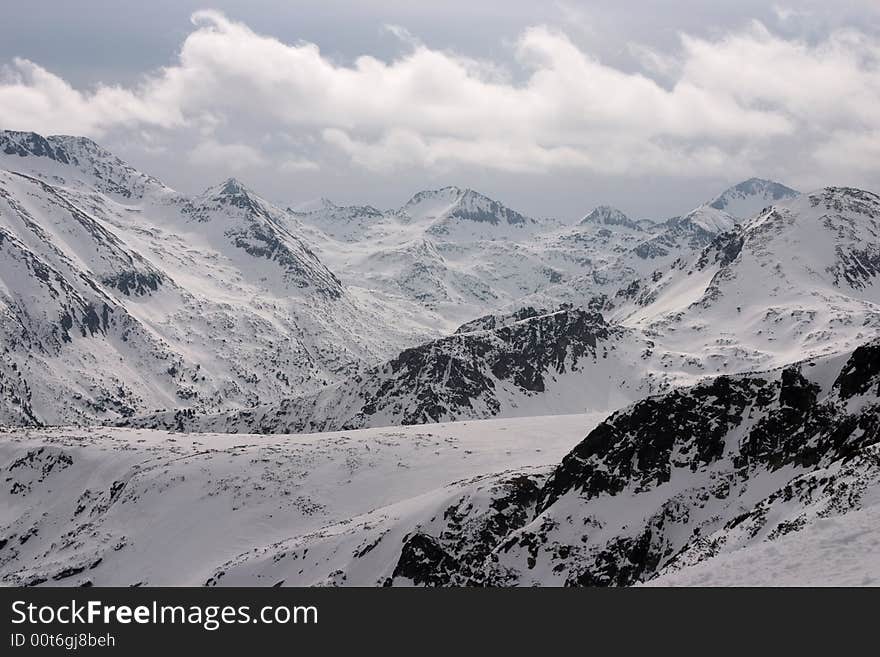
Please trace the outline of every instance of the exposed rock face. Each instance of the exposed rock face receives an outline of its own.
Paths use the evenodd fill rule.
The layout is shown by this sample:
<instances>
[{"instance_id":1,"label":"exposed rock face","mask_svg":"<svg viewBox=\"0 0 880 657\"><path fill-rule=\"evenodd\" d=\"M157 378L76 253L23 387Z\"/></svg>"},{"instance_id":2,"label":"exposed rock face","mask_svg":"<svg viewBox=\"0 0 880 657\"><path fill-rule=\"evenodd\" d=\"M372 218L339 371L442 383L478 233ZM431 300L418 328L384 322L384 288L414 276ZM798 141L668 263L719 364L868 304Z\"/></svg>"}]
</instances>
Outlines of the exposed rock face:
<instances>
[{"instance_id":1,"label":"exposed rock face","mask_svg":"<svg viewBox=\"0 0 880 657\"><path fill-rule=\"evenodd\" d=\"M818 518L859 508L861 499L880 490L880 342L863 345L847 357L807 363L759 375L720 377L699 385L635 403L597 426L548 476L526 479L499 478L486 502L447 509L439 528L414 534L406 540L392 578L387 582L429 585L512 585L627 586L761 540L772 540L808 525ZM492 515L482 510L503 508L505 523L491 522ZM482 531L466 531L467 522L476 523Z\"/></svg>"},{"instance_id":2,"label":"exposed rock face","mask_svg":"<svg viewBox=\"0 0 880 657\"><path fill-rule=\"evenodd\" d=\"M407 584L429 586L470 586L483 584L482 568L493 549L513 531L524 525L534 511L544 479L543 475L521 474L489 481L466 494L443 511L442 519L443 527L437 537L418 531L405 538L399 559L389 579L385 581L384 586Z\"/></svg>"},{"instance_id":3,"label":"exposed rock face","mask_svg":"<svg viewBox=\"0 0 880 657\"><path fill-rule=\"evenodd\" d=\"M877 364L879 344L875 342L855 350L840 366L840 359L806 364L764 374L717 378L704 384L641 401L602 422L553 472L541 492L535 518L501 545L486 572L489 582L523 584L548 578L570 585L627 585L747 542L777 536L808 523L833 508L839 511L857 507L863 490L880 485L880 463L876 446L880 440L880 375ZM821 383L835 367L840 371L827 389ZM616 517L615 508L623 512L625 504L626 517Z\"/></svg>"}]
</instances>

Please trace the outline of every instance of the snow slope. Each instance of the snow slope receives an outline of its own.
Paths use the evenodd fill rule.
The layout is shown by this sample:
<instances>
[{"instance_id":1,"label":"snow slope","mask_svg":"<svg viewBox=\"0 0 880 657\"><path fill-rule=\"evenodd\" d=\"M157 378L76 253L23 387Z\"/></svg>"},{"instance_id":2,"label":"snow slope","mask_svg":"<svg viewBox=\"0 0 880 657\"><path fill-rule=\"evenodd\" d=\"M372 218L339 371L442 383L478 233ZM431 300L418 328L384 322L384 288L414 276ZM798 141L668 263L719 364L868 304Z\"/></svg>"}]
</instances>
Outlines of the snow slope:
<instances>
[{"instance_id":1,"label":"snow slope","mask_svg":"<svg viewBox=\"0 0 880 657\"><path fill-rule=\"evenodd\" d=\"M828 188L770 207L732 231L718 237L700 253L678 261L650 285L640 285L632 303L621 304L610 316L627 327L640 328L669 354L687 352L706 362L724 362L726 367L738 361L737 370L779 366L806 357L834 353L855 346L879 333L880 319L880 197L867 191L844 188Z\"/></svg>"},{"instance_id":2,"label":"snow slope","mask_svg":"<svg viewBox=\"0 0 880 657\"><path fill-rule=\"evenodd\" d=\"M419 192L397 210L337 205L325 199L284 210L232 178L191 198L138 171L87 139L4 131L0 140L0 423L17 427L0 431L0 581L7 584L390 585L394 586L876 583L878 570L876 519L880 492L880 196L854 188L825 188L804 195L772 181L751 178L683 216L660 222L631 219L615 208L600 205L575 225L530 218L470 189L451 187ZM33 428L66 423L127 424L133 428Z\"/></svg>"},{"instance_id":3,"label":"snow slope","mask_svg":"<svg viewBox=\"0 0 880 657\"><path fill-rule=\"evenodd\" d=\"M755 569L755 560L782 554L793 575L779 575L776 581L872 584L879 550L870 527L880 496L880 344L876 341L848 353L769 372L720 378L638 402L601 421L601 416L561 416L496 420L294 436L175 434L149 430L99 429L19 430L0 434L4 481L0 536L0 579L8 584L384 585L403 586L500 585L628 585L657 579L657 583L705 583L708 566L721 563L717 583L766 582L768 565ZM803 564L817 563L831 547L843 549L807 580L795 579Z\"/></svg>"},{"instance_id":4,"label":"snow slope","mask_svg":"<svg viewBox=\"0 0 880 657\"><path fill-rule=\"evenodd\" d=\"M549 425L541 418L382 429L303 436L174 435L163 432L116 429L25 429L0 433L0 460L5 482L0 493L0 580L5 585L37 584L78 585L88 581L96 585L204 585L223 563L252 548L312 533L384 507L442 499L454 493L453 482L505 470L548 466L558 460L600 417L558 417ZM327 572L317 570L305 574L304 581ZM256 577L254 585L275 584Z\"/></svg>"},{"instance_id":5,"label":"snow slope","mask_svg":"<svg viewBox=\"0 0 880 657\"><path fill-rule=\"evenodd\" d=\"M758 543L733 552L713 557L689 567L661 575L645 583L645 586L796 586L800 587L843 586L880 586L880 503L874 503L842 515L821 518L797 532L783 536L774 541Z\"/></svg>"}]
</instances>

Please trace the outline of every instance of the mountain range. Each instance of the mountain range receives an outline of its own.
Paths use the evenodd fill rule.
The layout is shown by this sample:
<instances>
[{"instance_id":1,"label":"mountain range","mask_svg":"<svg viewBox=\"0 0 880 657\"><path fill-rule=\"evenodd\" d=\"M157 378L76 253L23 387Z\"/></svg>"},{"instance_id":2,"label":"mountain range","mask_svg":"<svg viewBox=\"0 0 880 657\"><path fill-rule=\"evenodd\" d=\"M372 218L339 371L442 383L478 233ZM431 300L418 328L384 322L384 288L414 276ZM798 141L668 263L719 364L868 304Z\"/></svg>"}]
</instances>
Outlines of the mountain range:
<instances>
[{"instance_id":1,"label":"mountain range","mask_svg":"<svg viewBox=\"0 0 880 657\"><path fill-rule=\"evenodd\" d=\"M693 581L711 564L739 564L732 582L768 542L810 547L829 517L857 523L880 508L880 197L867 190L833 186L802 193L777 182L754 178L732 186L704 204L671 219L633 218L602 204L575 222L530 217L471 189L452 187L417 192L398 208L342 206L326 199L293 206L272 203L235 178L193 196L181 193L128 165L89 139L0 130L0 425L7 511L0 519L0 581L16 584L102 584L613 585ZM150 551L171 542L177 571ZM880 576L880 560L867 555L868 577ZM182 530L197 515L198 533Z\"/></svg>"}]
</instances>

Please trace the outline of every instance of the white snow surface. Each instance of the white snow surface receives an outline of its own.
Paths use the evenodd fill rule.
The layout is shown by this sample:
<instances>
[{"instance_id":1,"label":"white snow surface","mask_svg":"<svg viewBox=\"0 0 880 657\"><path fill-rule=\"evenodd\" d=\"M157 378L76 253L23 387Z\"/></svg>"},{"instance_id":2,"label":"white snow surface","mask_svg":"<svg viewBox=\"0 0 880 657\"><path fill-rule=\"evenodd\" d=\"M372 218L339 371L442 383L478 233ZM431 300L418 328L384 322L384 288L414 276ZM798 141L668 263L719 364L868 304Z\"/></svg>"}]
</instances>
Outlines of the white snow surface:
<instances>
[{"instance_id":1,"label":"white snow surface","mask_svg":"<svg viewBox=\"0 0 880 657\"><path fill-rule=\"evenodd\" d=\"M7 479L0 493L0 537L7 541L0 553L0 584L21 585L45 578L52 585L78 585L87 579L96 585L202 585L226 562L246 552L366 522L393 522L403 534L410 526L406 521L458 494L462 482L512 470L549 469L601 419L597 414L452 423L305 435L174 434L165 432L118 429L77 429L13 430L0 433L0 461ZM329 571L321 564L286 583L319 584ZM399 548L399 539L387 542L389 567ZM258 574L248 581L254 585L272 585ZM55 579L61 572L82 567L83 572ZM377 571L362 584L373 584L382 573Z\"/></svg>"},{"instance_id":2,"label":"white snow surface","mask_svg":"<svg viewBox=\"0 0 880 657\"><path fill-rule=\"evenodd\" d=\"M841 515L817 519L805 528L772 541L761 542L719 555L677 571L662 575L638 586L661 587L673 586L728 587L756 586L760 587L783 586L793 587L880 586L880 502Z\"/></svg>"}]
</instances>

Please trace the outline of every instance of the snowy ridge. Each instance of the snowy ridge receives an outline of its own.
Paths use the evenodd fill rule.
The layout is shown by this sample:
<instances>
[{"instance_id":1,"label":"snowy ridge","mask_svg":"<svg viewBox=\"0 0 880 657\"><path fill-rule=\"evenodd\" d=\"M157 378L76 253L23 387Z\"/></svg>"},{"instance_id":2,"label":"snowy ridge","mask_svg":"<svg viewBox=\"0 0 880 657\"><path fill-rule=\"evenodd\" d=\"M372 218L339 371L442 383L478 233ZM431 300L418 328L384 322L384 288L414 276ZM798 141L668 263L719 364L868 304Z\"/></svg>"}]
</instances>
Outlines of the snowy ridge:
<instances>
[{"instance_id":1,"label":"snowy ridge","mask_svg":"<svg viewBox=\"0 0 880 657\"><path fill-rule=\"evenodd\" d=\"M263 258L276 263L282 268L284 282L294 288L310 288L314 293L335 299L343 295L343 287L339 280L300 239L296 237L286 228L282 213L258 197L237 180L231 178L220 184L207 190L199 197L183 207L182 212L192 221L211 224L209 234L224 237L250 257Z\"/></svg>"},{"instance_id":2,"label":"snowy ridge","mask_svg":"<svg viewBox=\"0 0 880 657\"><path fill-rule=\"evenodd\" d=\"M701 252L678 262L650 285L639 285L629 305L621 303L612 315L626 326L641 328L668 352L687 351L708 358L744 359L749 369L792 362L800 358L852 348L880 332L880 290L877 277L877 241L880 236L880 198L871 193L852 189L829 188L768 208L729 233L722 234Z\"/></svg>"},{"instance_id":3,"label":"snowy ridge","mask_svg":"<svg viewBox=\"0 0 880 657\"><path fill-rule=\"evenodd\" d=\"M138 200L148 194L159 195L174 193L170 189L154 178L136 170L88 138L62 135L44 137L35 133L0 130L0 168L12 171L21 171L41 178L50 183L89 188L116 197Z\"/></svg>"},{"instance_id":4,"label":"snowy ridge","mask_svg":"<svg viewBox=\"0 0 880 657\"><path fill-rule=\"evenodd\" d=\"M400 209L400 213L416 221L452 219L490 224L496 226L500 224L519 225L533 224L535 221L473 190L454 187L446 187L441 189L418 192Z\"/></svg>"}]
</instances>

